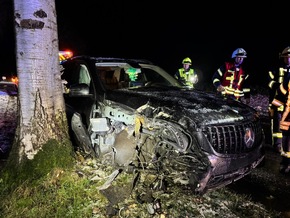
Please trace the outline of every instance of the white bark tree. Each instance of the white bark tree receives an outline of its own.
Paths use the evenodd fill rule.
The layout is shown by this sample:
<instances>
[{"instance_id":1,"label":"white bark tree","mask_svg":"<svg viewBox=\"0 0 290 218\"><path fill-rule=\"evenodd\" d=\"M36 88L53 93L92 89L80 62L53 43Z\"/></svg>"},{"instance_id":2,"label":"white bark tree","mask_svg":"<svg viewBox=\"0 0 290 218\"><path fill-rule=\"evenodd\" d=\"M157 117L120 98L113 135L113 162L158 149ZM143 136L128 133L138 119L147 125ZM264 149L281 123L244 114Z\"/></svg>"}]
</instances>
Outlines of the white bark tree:
<instances>
[{"instance_id":1,"label":"white bark tree","mask_svg":"<svg viewBox=\"0 0 290 218\"><path fill-rule=\"evenodd\" d=\"M61 143L61 140L68 137L67 125L60 73L58 54L59 49L58 42L56 9L54 0L14 0L14 11L16 44L16 63L17 73L19 80L19 118L16 142L19 158L19 163L25 157L32 159L47 141L51 139L55 139Z\"/></svg>"}]
</instances>

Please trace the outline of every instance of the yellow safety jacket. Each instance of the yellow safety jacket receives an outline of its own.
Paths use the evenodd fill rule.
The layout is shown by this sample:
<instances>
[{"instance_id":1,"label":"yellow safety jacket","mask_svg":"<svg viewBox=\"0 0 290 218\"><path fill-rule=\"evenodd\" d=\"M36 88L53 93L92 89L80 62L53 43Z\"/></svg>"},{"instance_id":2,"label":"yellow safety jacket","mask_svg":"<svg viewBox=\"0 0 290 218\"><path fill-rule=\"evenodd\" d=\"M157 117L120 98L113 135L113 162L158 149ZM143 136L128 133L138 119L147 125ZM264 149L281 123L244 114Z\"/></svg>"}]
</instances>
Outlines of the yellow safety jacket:
<instances>
[{"instance_id":1,"label":"yellow safety jacket","mask_svg":"<svg viewBox=\"0 0 290 218\"><path fill-rule=\"evenodd\" d=\"M198 83L197 82L197 75L194 70L194 69L191 68L187 71L186 72L184 68L181 68L179 69L177 74L175 74L175 78L182 82L186 85L189 86L194 87L194 84Z\"/></svg>"}]
</instances>

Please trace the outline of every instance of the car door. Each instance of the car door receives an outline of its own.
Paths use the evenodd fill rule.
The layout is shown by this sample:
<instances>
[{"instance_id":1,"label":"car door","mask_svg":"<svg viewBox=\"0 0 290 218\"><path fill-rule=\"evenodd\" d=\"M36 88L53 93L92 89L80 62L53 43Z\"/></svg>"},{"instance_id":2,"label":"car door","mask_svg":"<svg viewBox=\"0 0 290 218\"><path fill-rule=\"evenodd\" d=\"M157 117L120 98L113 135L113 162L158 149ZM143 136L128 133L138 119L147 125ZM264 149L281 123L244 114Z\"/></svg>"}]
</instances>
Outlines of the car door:
<instances>
[{"instance_id":1,"label":"car door","mask_svg":"<svg viewBox=\"0 0 290 218\"><path fill-rule=\"evenodd\" d=\"M71 118L75 112L79 113L82 118L82 121L86 128L88 128L90 123L90 117L95 104L95 96L93 84L89 70L86 63L78 62L74 62L64 66L62 73L62 79L64 87L64 97L67 109L67 113L68 119L72 119Z\"/></svg>"}]
</instances>

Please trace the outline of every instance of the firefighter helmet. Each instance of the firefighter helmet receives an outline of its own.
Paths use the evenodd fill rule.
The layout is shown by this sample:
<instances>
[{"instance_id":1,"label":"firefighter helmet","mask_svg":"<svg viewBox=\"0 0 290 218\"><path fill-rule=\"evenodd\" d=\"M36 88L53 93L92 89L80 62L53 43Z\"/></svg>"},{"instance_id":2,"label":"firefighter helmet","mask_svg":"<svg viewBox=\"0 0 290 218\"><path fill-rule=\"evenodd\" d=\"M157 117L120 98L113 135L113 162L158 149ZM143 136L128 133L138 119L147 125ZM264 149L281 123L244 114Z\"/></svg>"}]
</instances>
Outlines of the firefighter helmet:
<instances>
[{"instance_id":1,"label":"firefighter helmet","mask_svg":"<svg viewBox=\"0 0 290 218\"><path fill-rule=\"evenodd\" d=\"M188 57L184 59L183 58L182 64L190 64L190 66L192 62L190 58Z\"/></svg>"},{"instance_id":2,"label":"firefighter helmet","mask_svg":"<svg viewBox=\"0 0 290 218\"><path fill-rule=\"evenodd\" d=\"M240 57L245 58L247 57L247 55L246 51L242 48L237 48L232 54L232 58Z\"/></svg>"},{"instance_id":3,"label":"firefighter helmet","mask_svg":"<svg viewBox=\"0 0 290 218\"><path fill-rule=\"evenodd\" d=\"M281 57L290 57L290 46L289 46L285 48L282 52L280 56Z\"/></svg>"}]
</instances>

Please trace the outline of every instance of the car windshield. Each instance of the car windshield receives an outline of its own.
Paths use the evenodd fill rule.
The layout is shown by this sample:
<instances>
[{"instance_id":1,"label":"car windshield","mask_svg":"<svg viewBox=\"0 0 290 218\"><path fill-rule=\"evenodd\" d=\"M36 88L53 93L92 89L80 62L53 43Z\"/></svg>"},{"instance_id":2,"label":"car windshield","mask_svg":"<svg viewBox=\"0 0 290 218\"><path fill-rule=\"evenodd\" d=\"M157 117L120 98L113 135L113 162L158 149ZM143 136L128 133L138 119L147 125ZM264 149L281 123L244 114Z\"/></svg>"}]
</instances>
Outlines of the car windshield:
<instances>
[{"instance_id":1,"label":"car windshield","mask_svg":"<svg viewBox=\"0 0 290 218\"><path fill-rule=\"evenodd\" d=\"M167 73L162 69L158 67L153 65L141 64L137 67L133 67L128 64L124 64L116 63L115 65L111 63L107 66L105 62L96 64L98 76L104 85L106 89L111 90L127 88L132 89L130 88L159 86L166 87L181 87L182 85L173 77Z\"/></svg>"}]
</instances>

